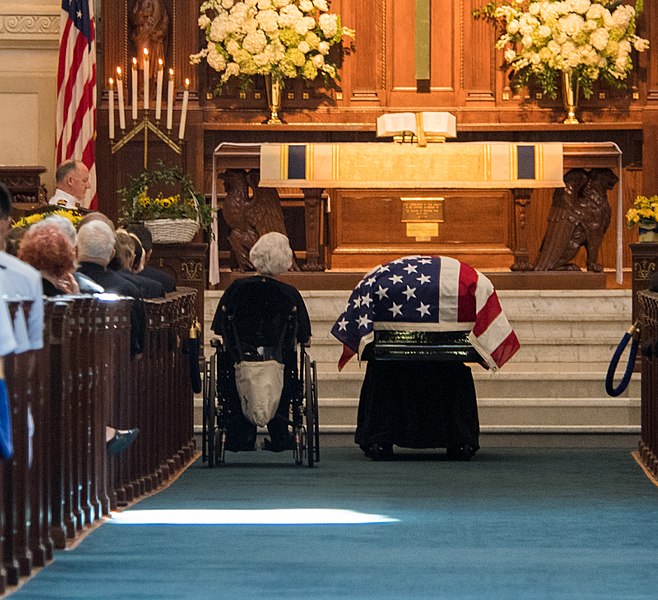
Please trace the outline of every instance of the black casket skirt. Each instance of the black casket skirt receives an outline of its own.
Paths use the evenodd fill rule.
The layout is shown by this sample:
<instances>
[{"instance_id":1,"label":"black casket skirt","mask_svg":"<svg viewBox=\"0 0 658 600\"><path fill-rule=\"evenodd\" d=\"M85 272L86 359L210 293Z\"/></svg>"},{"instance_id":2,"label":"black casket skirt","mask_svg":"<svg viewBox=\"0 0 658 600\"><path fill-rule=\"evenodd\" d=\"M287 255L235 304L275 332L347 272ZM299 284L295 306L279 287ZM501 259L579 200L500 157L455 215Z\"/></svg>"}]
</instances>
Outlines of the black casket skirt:
<instances>
[{"instance_id":1,"label":"black casket skirt","mask_svg":"<svg viewBox=\"0 0 658 600\"><path fill-rule=\"evenodd\" d=\"M355 441L364 449L375 443L385 446L395 445L407 448L452 448L469 447L474 451L479 448L479 425L475 387L470 367L458 361L423 361L369 360L360 395Z\"/></svg>"}]
</instances>

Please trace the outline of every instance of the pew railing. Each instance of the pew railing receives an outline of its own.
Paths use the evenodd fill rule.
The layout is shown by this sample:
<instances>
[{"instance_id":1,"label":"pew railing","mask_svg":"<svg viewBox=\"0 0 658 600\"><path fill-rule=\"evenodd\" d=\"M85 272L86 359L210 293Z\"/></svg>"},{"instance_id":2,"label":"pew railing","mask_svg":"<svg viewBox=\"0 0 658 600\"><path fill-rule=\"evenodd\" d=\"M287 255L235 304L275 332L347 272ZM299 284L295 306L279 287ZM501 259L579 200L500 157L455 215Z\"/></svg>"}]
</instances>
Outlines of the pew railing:
<instances>
[{"instance_id":1,"label":"pew railing","mask_svg":"<svg viewBox=\"0 0 658 600\"><path fill-rule=\"evenodd\" d=\"M193 322L196 290L184 288L161 299L144 301L146 320L144 350L142 355L130 356L131 299L105 294L94 296L63 296L45 300L44 349L5 357L6 381L11 405L14 457L0 462L0 594L52 560L56 549L64 549L114 511L156 490L196 457L193 423L193 393L183 348ZM106 426L141 429L135 443L120 455L108 457L106 450ZM29 310L29 306L9 302L10 311Z\"/></svg>"},{"instance_id":2,"label":"pew railing","mask_svg":"<svg viewBox=\"0 0 658 600\"><path fill-rule=\"evenodd\" d=\"M658 477L658 293L647 291L639 291L638 295L640 331L641 368L641 407L640 411L641 429L639 447L639 454L643 464L654 477Z\"/></svg>"}]
</instances>

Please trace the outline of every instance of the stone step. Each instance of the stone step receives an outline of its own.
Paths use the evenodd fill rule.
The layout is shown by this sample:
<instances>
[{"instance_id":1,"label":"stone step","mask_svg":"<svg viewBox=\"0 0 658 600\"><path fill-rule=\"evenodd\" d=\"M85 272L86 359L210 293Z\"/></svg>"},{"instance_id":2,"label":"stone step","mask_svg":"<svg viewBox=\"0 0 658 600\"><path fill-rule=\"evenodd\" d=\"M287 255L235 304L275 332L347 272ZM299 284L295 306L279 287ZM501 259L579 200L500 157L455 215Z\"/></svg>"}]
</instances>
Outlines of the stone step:
<instances>
[{"instance_id":1,"label":"stone step","mask_svg":"<svg viewBox=\"0 0 658 600\"><path fill-rule=\"evenodd\" d=\"M636 432L639 425L640 373L635 373L627 390L618 398L607 397L604 384L609 362L621 338L631 324L631 290L503 290L498 293L502 306L521 343L521 351L500 370L494 373L472 364L483 432L536 433L553 433ZM366 369L354 358L338 373L337 362L343 348L330 334L331 327L344 308L349 296L349 291L304 291L303 296L311 316L314 335L309 354L318 366L318 390L322 431L351 435L355 427L359 393ZM207 334L221 292L207 292L205 314ZM617 375L617 383L627 360L624 354Z\"/></svg>"},{"instance_id":2,"label":"stone step","mask_svg":"<svg viewBox=\"0 0 658 600\"><path fill-rule=\"evenodd\" d=\"M640 398L533 398L531 399L478 397L478 411L481 428L485 430L515 430L524 429L536 431L551 428L578 428L582 430L589 428L609 428L635 430L639 424ZM359 400L345 398L323 398L319 404L320 422L322 429L335 432L339 428L354 429Z\"/></svg>"}]
</instances>

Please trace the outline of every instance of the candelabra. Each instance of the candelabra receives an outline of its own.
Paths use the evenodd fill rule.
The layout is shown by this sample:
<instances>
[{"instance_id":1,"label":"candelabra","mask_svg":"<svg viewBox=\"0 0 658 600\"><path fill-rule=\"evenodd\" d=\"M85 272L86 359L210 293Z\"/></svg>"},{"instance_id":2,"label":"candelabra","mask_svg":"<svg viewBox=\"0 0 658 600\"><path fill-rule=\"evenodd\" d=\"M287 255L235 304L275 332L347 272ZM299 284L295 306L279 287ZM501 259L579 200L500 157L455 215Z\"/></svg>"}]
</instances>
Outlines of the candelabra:
<instances>
[{"instance_id":1,"label":"candelabra","mask_svg":"<svg viewBox=\"0 0 658 600\"><path fill-rule=\"evenodd\" d=\"M131 83L130 87L131 99L131 113L133 125L130 130L126 130L126 124L123 74L120 67L116 67L119 127L122 136L115 143L115 80L109 77L109 136L113 155L143 131L143 148L144 170L148 168L148 155L149 133L150 131L176 153L181 154L185 132L187 111L189 96L189 79L185 79L177 143L172 136L174 99L174 71L170 68L167 88L165 132L161 127L164 66L162 59L159 59L156 74L156 87L154 121L150 116L150 66L148 49L145 48L143 64L143 112L140 120L138 103L139 93L139 82L137 58L132 58Z\"/></svg>"}]
</instances>

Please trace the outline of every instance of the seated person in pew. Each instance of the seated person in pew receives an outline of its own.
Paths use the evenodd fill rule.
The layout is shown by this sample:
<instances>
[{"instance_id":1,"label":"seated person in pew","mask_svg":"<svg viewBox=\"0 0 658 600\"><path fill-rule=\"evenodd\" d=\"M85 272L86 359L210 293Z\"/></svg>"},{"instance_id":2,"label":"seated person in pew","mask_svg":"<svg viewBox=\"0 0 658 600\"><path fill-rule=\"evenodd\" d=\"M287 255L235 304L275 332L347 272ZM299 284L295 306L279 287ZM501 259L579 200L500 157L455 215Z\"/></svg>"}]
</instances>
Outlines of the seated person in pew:
<instances>
[{"instance_id":1,"label":"seated person in pew","mask_svg":"<svg viewBox=\"0 0 658 600\"><path fill-rule=\"evenodd\" d=\"M139 241L144 252L143 259L138 267L132 269L138 276L150 278L160 282L163 286L166 293L168 293L176 291L176 282L175 278L160 269L154 267L149 264L153 248L153 241L151 232L144 224L131 224L126 227L126 230L131 236L135 236Z\"/></svg>"},{"instance_id":2,"label":"seated person in pew","mask_svg":"<svg viewBox=\"0 0 658 600\"><path fill-rule=\"evenodd\" d=\"M135 248L133 239L124 229L118 229L115 233L116 238L115 253L107 268L112 270L132 283L139 289L141 296L145 299L164 298L165 292L163 285L159 282L145 277L140 277L132 271L135 258Z\"/></svg>"},{"instance_id":3,"label":"seated person in pew","mask_svg":"<svg viewBox=\"0 0 658 600\"><path fill-rule=\"evenodd\" d=\"M367 455L375 460L392 458L394 445L411 448L447 448L449 458L467 460L479 449L479 426L475 389L471 369L460 361L438 352L433 358L418 354L386 360L373 354L376 331L429 332L464 332L487 368L498 369L517 352L519 343L503 312L492 284L486 277L465 263L447 257L409 256L381 265L367 273L351 294L347 306L330 331L345 346L338 365L340 370L355 355L368 361L360 396L355 441Z\"/></svg>"},{"instance_id":4,"label":"seated person in pew","mask_svg":"<svg viewBox=\"0 0 658 600\"><path fill-rule=\"evenodd\" d=\"M75 257L76 251L69 236L62 232L62 223L55 220L67 221L61 217L49 218L31 226L23 237L19 250L19 258L30 264L40 272L42 278L43 292L46 297L80 293L80 286L76 280L75 263ZM127 448L135 439L139 433L138 429L119 430L115 428L106 426L106 438L107 450L109 454L115 454ZM88 287L87 292L91 291L95 293L104 292L103 288L92 281L88 283L84 277L83 288Z\"/></svg>"},{"instance_id":5,"label":"seated person in pew","mask_svg":"<svg viewBox=\"0 0 658 600\"><path fill-rule=\"evenodd\" d=\"M110 225L101 218L95 218L79 225L77 250L79 266L77 270L101 285L108 292L134 298L131 309L131 355L137 355L143 352L145 325L145 314L141 295L139 289L135 285L107 267L115 253L116 236ZM91 213L84 218L91 215L101 213Z\"/></svg>"},{"instance_id":6,"label":"seated person in pew","mask_svg":"<svg viewBox=\"0 0 658 600\"><path fill-rule=\"evenodd\" d=\"M210 328L218 335L228 330L224 320L226 314L231 312L242 290L253 283L265 278L276 286L297 310L297 342L304 345L310 345L311 325L307 309L302 297L298 290L292 286L275 279L276 276L289 270L292 265L293 254L286 236L277 232L269 232L260 237L251 250L249 256L251 262L257 270L257 275L236 280L227 288L220 301ZM284 385L276 415L267 425L270 438L265 440L264 449L277 452L292 449L294 444L289 428L289 414L292 392L289 388L288 378L284 378ZM233 412L236 416L228 423L226 449L231 450L254 450L256 440L257 428L242 415L237 392L234 389L231 398L236 399L238 404ZM295 351L285 353L284 361L296 361Z\"/></svg>"}]
</instances>

